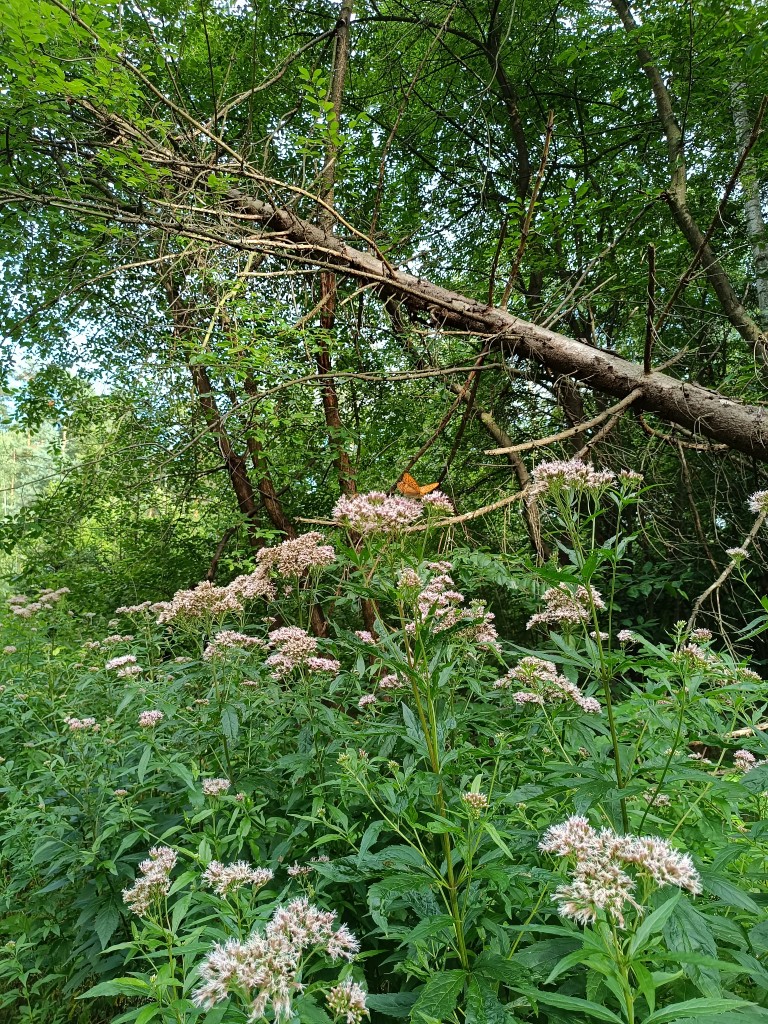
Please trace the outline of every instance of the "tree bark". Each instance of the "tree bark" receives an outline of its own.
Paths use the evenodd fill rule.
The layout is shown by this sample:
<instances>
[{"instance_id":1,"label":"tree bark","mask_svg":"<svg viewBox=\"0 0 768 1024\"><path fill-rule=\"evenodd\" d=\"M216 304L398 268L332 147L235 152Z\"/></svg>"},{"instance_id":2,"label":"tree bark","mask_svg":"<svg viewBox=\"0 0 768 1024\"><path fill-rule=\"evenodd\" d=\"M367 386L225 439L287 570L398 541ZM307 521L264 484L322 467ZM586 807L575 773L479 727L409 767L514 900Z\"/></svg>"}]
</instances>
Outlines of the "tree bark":
<instances>
[{"instance_id":1,"label":"tree bark","mask_svg":"<svg viewBox=\"0 0 768 1024\"><path fill-rule=\"evenodd\" d=\"M182 301L175 283L166 277L162 282L167 298L176 336L190 372L193 384L208 430L215 438L240 510L248 525L249 544L256 549L263 547L263 542L255 532L259 517L255 494L247 470L245 459L235 451L224 424L206 367L193 359L187 336L190 329L189 312Z\"/></svg>"},{"instance_id":2,"label":"tree bark","mask_svg":"<svg viewBox=\"0 0 768 1024\"><path fill-rule=\"evenodd\" d=\"M520 356L540 361L555 375L564 374L607 394L622 398L639 388L642 396L636 406L758 459L768 460L768 409L747 405L690 382L678 380L658 370L645 375L642 365L518 318L506 311L494 308L423 279L392 268L374 255L361 251L336 238L329 238L320 228L296 216L292 211L278 208L233 189L227 194L233 207L249 215L250 246L258 247L258 239L253 239L251 218L262 222L267 232L282 232L280 251L295 261L332 267L366 283L377 285L380 295L402 301L413 310L429 310L435 319L463 329L490 335ZM287 241L295 243L293 254L286 247Z\"/></svg>"},{"instance_id":3,"label":"tree bark","mask_svg":"<svg viewBox=\"0 0 768 1024\"><path fill-rule=\"evenodd\" d=\"M351 461L343 443L343 429L335 380L331 377L332 359L327 336L321 336L318 342L316 361L319 372L327 376L321 393L326 423L340 490L343 494L352 495L356 493L356 481ZM329 98L333 106L332 112L335 119L335 132L339 127L344 86L348 61L350 24L354 0L343 0L335 32L335 44L331 86ZM325 204L319 208L318 222L324 232L332 236L334 221L332 211L334 200L338 146L329 132L326 148L326 156L321 178L321 198ZM336 278L334 272L322 270L320 276L322 308L319 316L323 332L331 332L335 325L336 295Z\"/></svg>"},{"instance_id":4,"label":"tree bark","mask_svg":"<svg viewBox=\"0 0 768 1024\"><path fill-rule=\"evenodd\" d=\"M747 232L752 252L755 277L756 294L759 310L759 323L764 332L768 329L768 233L763 215L757 167L754 157L750 155L746 161L741 179L741 183L744 193L744 204ZM743 151L749 141L752 129L745 98L746 87L744 83L734 83L730 87L732 109L739 151Z\"/></svg>"},{"instance_id":5,"label":"tree bark","mask_svg":"<svg viewBox=\"0 0 768 1024\"><path fill-rule=\"evenodd\" d=\"M638 45L636 51L638 62L649 80L654 96L658 117L666 137L670 175L670 185L663 197L668 205L676 224L695 254L701 249L701 263L707 278L731 324L762 360L766 361L768 339L756 322L751 318L733 287L725 270L709 244L703 245L705 236L690 212L687 202L687 177L683 135L675 115L671 95L646 46ZM627 33L638 33L640 29L626 0L610 0Z\"/></svg>"}]
</instances>

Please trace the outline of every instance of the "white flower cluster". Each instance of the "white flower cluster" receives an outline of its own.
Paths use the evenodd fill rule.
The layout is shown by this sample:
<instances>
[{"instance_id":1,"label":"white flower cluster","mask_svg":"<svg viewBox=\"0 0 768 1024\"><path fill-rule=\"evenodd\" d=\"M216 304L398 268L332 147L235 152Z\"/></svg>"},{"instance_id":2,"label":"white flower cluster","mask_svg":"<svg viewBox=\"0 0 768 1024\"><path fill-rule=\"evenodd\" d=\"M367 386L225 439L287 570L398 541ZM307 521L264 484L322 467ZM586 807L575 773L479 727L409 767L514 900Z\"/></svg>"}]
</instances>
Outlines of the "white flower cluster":
<instances>
[{"instance_id":1,"label":"white flower cluster","mask_svg":"<svg viewBox=\"0 0 768 1024\"><path fill-rule=\"evenodd\" d=\"M24 594L12 595L7 601L10 612L14 615L21 618L31 618L36 614L42 611L51 610L65 595L70 593L69 588L63 587L56 590L47 588L40 591L36 599L31 601Z\"/></svg>"},{"instance_id":2,"label":"white flower cluster","mask_svg":"<svg viewBox=\"0 0 768 1024\"><path fill-rule=\"evenodd\" d=\"M374 491L364 494L341 497L334 507L332 517L335 522L361 535L368 535L374 533L397 533L410 526L423 516L424 509L421 501L397 495L388 495L383 492Z\"/></svg>"},{"instance_id":3,"label":"white flower cluster","mask_svg":"<svg viewBox=\"0 0 768 1024\"><path fill-rule=\"evenodd\" d=\"M139 916L145 915L154 902L168 895L170 888L170 874L176 864L177 856L173 850L164 846L157 846L149 850L149 857L140 863L139 868L140 876L131 888L123 890L123 900L132 911Z\"/></svg>"},{"instance_id":4,"label":"white flower cluster","mask_svg":"<svg viewBox=\"0 0 768 1024\"><path fill-rule=\"evenodd\" d=\"M223 897L235 892L247 885L251 886L254 891L263 887L273 878L273 872L267 868L255 868L245 861L239 861L226 865L216 860L212 860L202 875L203 882L209 886L219 895Z\"/></svg>"},{"instance_id":5,"label":"white flower cluster","mask_svg":"<svg viewBox=\"0 0 768 1024\"><path fill-rule=\"evenodd\" d=\"M542 706L570 700L587 713L598 713L602 710L599 702L596 698L583 695L577 686L557 671L556 667L553 663L529 655L520 660L518 665L509 670L506 675L493 684L495 689L509 689L515 684L522 684L527 689L515 691L511 697L519 706L529 703Z\"/></svg>"},{"instance_id":6,"label":"white flower cluster","mask_svg":"<svg viewBox=\"0 0 768 1024\"><path fill-rule=\"evenodd\" d=\"M335 659L329 658L317 654L318 641L304 630L295 626L286 626L273 630L268 636L267 645L273 652L266 660L266 664L270 667L274 678L281 679L297 668L304 668L310 672L326 672L338 674L342 665Z\"/></svg>"},{"instance_id":7,"label":"white flower cluster","mask_svg":"<svg viewBox=\"0 0 768 1024\"><path fill-rule=\"evenodd\" d=\"M574 458L569 460L554 460L540 464L533 472L533 482L528 488L527 494L528 500L544 497L563 490L592 493L597 493L612 485L616 480L616 474L609 470L596 470L593 466L578 459Z\"/></svg>"},{"instance_id":8,"label":"white flower cluster","mask_svg":"<svg viewBox=\"0 0 768 1024\"><path fill-rule=\"evenodd\" d=\"M603 911L621 927L625 925L625 911L627 903L640 913L643 909L634 898L635 882L625 869L631 867L640 875L653 881L659 886L670 884L686 889L694 894L701 892L701 881L689 855L678 852L665 840L655 837L620 836L610 829L594 830L584 816L575 816L548 829L539 845L542 851L573 859L574 865L571 881L556 890L553 898L559 904L558 911L562 916L571 918L583 925L596 921L598 911Z\"/></svg>"},{"instance_id":9,"label":"white flower cluster","mask_svg":"<svg viewBox=\"0 0 768 1024\"><path fill-rule=\"evenodd\" d=\"M557 586L547 589L542 595L546 608L541 612L534 614L528 622L526 628L530 629L537 624L583 624L591 621L592 605L599 610L606 609L600 593L590 585L570 587L563 582Z\"/></svg>"},{"instance_id":10,"label":"white flower cluster","mask_svg":"<svg viewBox=\"0 0 768 1024\"><path fill-rule=\"evenodd\" d=\"M284 907L278 908L262 933L254 932L244 941L231 939L225 944L215 944L198 970L203 983L192 996L196 1005L209 1009L233 992L244 997L249 1002L250 1020L256 1021L264 1017L270 1004L275 1021L287 1021L291 1017L293 996L303 990L299 978L303 960L307 953L325 953L334 961L340 958L353 959L359 948L359 942L345 925L334 929L335 913L322 911L302 897Z\"/></svg>"}]
</instances>

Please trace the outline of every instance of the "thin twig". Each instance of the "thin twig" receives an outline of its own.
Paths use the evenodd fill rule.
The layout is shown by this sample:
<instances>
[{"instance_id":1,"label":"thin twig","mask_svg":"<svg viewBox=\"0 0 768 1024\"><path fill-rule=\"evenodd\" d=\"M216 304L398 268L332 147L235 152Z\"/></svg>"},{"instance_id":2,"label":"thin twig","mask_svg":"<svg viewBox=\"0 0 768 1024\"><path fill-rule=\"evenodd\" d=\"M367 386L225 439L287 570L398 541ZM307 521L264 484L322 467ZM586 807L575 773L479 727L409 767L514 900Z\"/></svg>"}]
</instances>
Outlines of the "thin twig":
<instances>
[{"instance_id":1,"label":"thin twig","mask_svg":"<svg viewBox=\"0 0 768 1024\"><path fill-rule=\"evenodd\" d=\"M644 374L650 374L652 365L652 352L657 335L654 326L655 311L656 307L655 298L656 280L655 271L655 248L654 244L649 244L647 250L648 273L647 288L647 298L646 329L644 349Z\"/></svg>"},{"instance_id":2,"label":"thin twig","mask_svg":"<svg viewBox=\"0 0 768 1024\"><path fill-rule=\"evenodd\" d=\"M499 307L506 310L513 286L520 269L523 255L526 247L538 197L541 187L547 163L554 127L554 110L549 110L543 152L527 212L522 227L520 239L510 274Z\"/></svg>"},{"instance_id":3,"label":"thin twig","mask_svg":"<svg viewBox=\"0 0 768 1024\"><path fill-rule=\"evenodd\" d=\"M726 568L722 571L720 575L695 601L687 625L689 631L693 628L696 619L706 599L719 590L732 573L737 564L736 560L731 560ZM752 528L740 546L747 551L768 516L768 509L759 514Z\"/></svg>"},{"instance_id":4,"label":"thin twig","mask_svg":"<svg viewBox=\"0 0 768 1024\"><path fill-rule=\"evenodd\" d=\"M562 441L591 428L599 424L612 415L624 409L642 395L642 389L636 389L618 403L610 407L588 421L580 423L561 432L542 438L507 447L485 450L485 455L502 455L511 454L548 446L556 442Z\"/></svg>"}]
</instances>

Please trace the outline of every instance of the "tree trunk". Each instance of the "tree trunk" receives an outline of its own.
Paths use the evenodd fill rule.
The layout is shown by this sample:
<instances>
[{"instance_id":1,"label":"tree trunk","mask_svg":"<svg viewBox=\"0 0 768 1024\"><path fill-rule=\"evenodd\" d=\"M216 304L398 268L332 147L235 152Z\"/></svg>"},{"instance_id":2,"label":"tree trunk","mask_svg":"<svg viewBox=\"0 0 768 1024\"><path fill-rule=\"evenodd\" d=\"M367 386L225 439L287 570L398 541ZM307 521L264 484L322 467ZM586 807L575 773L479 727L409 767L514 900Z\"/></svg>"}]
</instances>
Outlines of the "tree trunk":
<instances>
[{"instance_id":1,"label":"tree trunk","mask_svg":"<svg viewBox=\"0 0 768 1024\"><path fill-rule=\"evenodd\" d=\"M356 493L356 484L352 464L343 442L343 426L340 415L338 395L334 379L327 375L321 391L325 418L340 489L343 494L351 495ZM339 127L344 85L348 61L350 24L354 0L343 0L335 32L335 44L330 97L336 133ZM333 209L338 147L333 135L329 133L326 148L326 156L321 178L321 199L324 204L319 208L318 222L325 233L333 234ZM333 272L324 269L320 275L321 299L322 303L320 318L322 331L331 333L335 325L336 293L336 278ZM316 355L317 368L321 374L329 375L333 367L327 336L321 336Z\"/></svg>"},{"instance_id":2,"label":"tree trunk","mask_svg":"<svg viewBox=\"0 0 768 1024\"><path fill-rule=\"evenodd\" d=\"M748 342L758 357L765 361L768 340L759 326L750 316L730 282L729 277L709 244L703 245L705 236L691 214L687 204L687 184L683 135L675 115L671 97L660 72L654 63L652 56L646 47L639 45L636 51L639 64L648 78L652 88L659 120L666 136L670 174L670 186L664 196L675 222L694 253L701 251L701 263L706 276L730 322L744 340ZM640 28L625 0L610 0L628 33L639 34Z\"/></svg>"},{"instance_id":3,"label":"tree trunk","mask_svg":"<svg viewBox=\"0 0 768 1024\"><path fill-rule=\"evenodd\" d=\"M752 252L755 275L756 293L759 310L759 323L764 332L768 329L768 233L762 211L760 188L756 163L753 156L748 156L741 179L741 183L744 193L744 203L747 232ZM734 83L730 87L732 109L739 151L743 151L750 137L752 129L745 99L746 88L744 83Z\"/></svg>"}]
</instances>

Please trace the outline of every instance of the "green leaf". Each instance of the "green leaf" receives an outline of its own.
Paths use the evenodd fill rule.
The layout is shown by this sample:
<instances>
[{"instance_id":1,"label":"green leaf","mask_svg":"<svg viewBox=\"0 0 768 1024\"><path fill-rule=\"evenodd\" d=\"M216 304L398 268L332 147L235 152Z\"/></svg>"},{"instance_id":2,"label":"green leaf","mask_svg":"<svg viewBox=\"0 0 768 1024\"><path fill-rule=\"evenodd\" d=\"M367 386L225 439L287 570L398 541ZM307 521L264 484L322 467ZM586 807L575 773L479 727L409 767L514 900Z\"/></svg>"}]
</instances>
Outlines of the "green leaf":
<instances>
[{"instance_id":1,"label":"green leaf","mask_svg":"<svg viewBox=\"0 0 768 1024\"><path fill-rule=\"evenodd\" d=\"M677 902L669 919L663 927L663 933L666 944L670 951L700 953L713 959L717 959L717 943L704 917L692 905L688 897L682 896ZM712 998L719 997L721 991L719 973L713 968L687 964L683 968L686 974L704 995Z\"/></svg>"},{"instance_id":2,"label":"green leaf","mask_svg":"<svg viewBox=\"0 0 768 1024\"><path fill-rule=\"evenodd\" d=\"M135 996L145 994L151 991L150 985L142 979L130 977L124 977L102 982L93 987L77 998L82 999L87 999L105 996L126 995Z\"/></svg>"},{"instance_id":3,"label":"green leaf","mask_svg":"<svg viewBox=\"0 0 768 1024\"><path fill-rule=\"evenodd\" d=\"M646 918L641 924L630 943L629 952L632 957L643 948L648 939L655 933L660 931L673 913L678 902L682 896L682 891L678 890Z\"/></svg>"},{"instance_id":4,"label":"green leaf","mask_svg":"<svg viewBox=\"0 0 768 1024\"><path fill-rule=\"evenodd\" d=\"M510 860L514 861L517 859L508 846L501 837L493 824L488 821L483 821L484 830L498 847Z\"/></svg>"},{"instance_id":5,"label":"green leaf","mask_svg":"<svg viewBox=\"0 0 768 1024\"><path fill-rule=\"evenodd\" d=\"M152 747L147 743L142 753L137 769L138 783L143 784L146 773L152 754Z\"/></svg>"},{"instance_id":6,"label":"green leaf","mask_svg":"<svg viewBox=\"0 0 768 1024\"><path fill-rule=\"evenodd\" d=\"M512 985L522 982L530 977L530 970L518 962L517 957L509 959L497 953L489 951L485 951L477 957L472 965L472 974L485 979L504 983L508 985Z\"/></svg>"},{"instance_id":7,"label":"green leaf","mask_svg":"<svg viewBox=\"0 0 768 1024\"><path fill-rule=\"evenodd\" d=\"M94 929L99 939L102 950L106 948L110 939L119 925L122 916L119 909L113 904L105 904L99 911L94 921Z\"/></svg>"},{"instance_id":8,"label":"green leaf","mask_svg":"<svg viewBox=\"0 0 768 1024\"><path fill-rule=\"evenodd\" d=\"M301 1024L332 1024L331 1017L309 996L304 996L297 999L293 1002L293 1015L298 1018Z\"/></svg>"},{"instance_id":9,"label":"green leaf","mask_svg":"<svg viewBox=\"0 0 768 1024\"><path fill-rule=\"evenodd\" d=\"M605 1007L591 1001L558 993L543 992L539 990L531 990L528 996L538 1002L561 1009L570 1010L582 1016L592 1017L596 1019L611 1022L611 1024L623 1024L621 1018Z\"/></svg>"},{"instance_id":10,"label":"green leaf","mask_svg":"<svg viewBox=\"0 0 768 1024\"><path fill-rule=\"evenodd\" d=\"M431 1018L438 1021L446 1021L455 1008L459 994L463 988L467 975L463 970L452 970L434 974L420 991L411 1013L411 1020L416 1022Z\"/></svg>"},{"instance_id":11,"label":"green leaf","mask_svg":"<svg viewBox=\"0 0 768 1024\"><path fill-rule=\"evenodd\" d=\"M239 720L236 711L232 708L228 706L222 710L221 717L221 727L224 737L228 740L234 742L237 738L239 734Z\"/></svg>"},{"instance_id":12,"label":"green leaf","mask_svg":"<svg viewBox=\"0 0 768 1024\"><path fill-rule=\"evenodd\" d=\"M472 975L468 985L465 1012L465 1024L507 1024L509 1018L505 1009L488 985Z\"/></svg>"},{"instance_id":13,"label":"green leaf","mask_svg":"<svg viewBox=\"0 0 768 1024\"><path fill-rule=\"evenodd\" d=\"M418 997L416 992L399 992L401 993L367 994L366 1002L369 1008L387 1016L403 1019L408 1017Z\"/></svg>"},{"instance_id":14,"label":"green leaf","mask_svg":"<svg viewBox=\"0 0 768 1024\"><path fill-rule=\"evenodd\" d=\"M703 1016L711 1016L735 1009L755 1005L746 1000L719 998L703 998L687 1000L683 1002L672 1004L661 1009L644 1019L643 1024L669 1024L683 1017L693 1015L695 1020Z\"/></svg>"},{"instance_id":15,"label":"green leaf","mask_svg":"<svg viewBox=\"0 0 768 1024\"><path fill-rule=\"evenodd\" d=\"M728 905L742 909L754 914L761 914L761 909L755 901L737 885L722 876L711 871L701 870L700 875L705 889Z\"/></svg>"}]
</instances>

